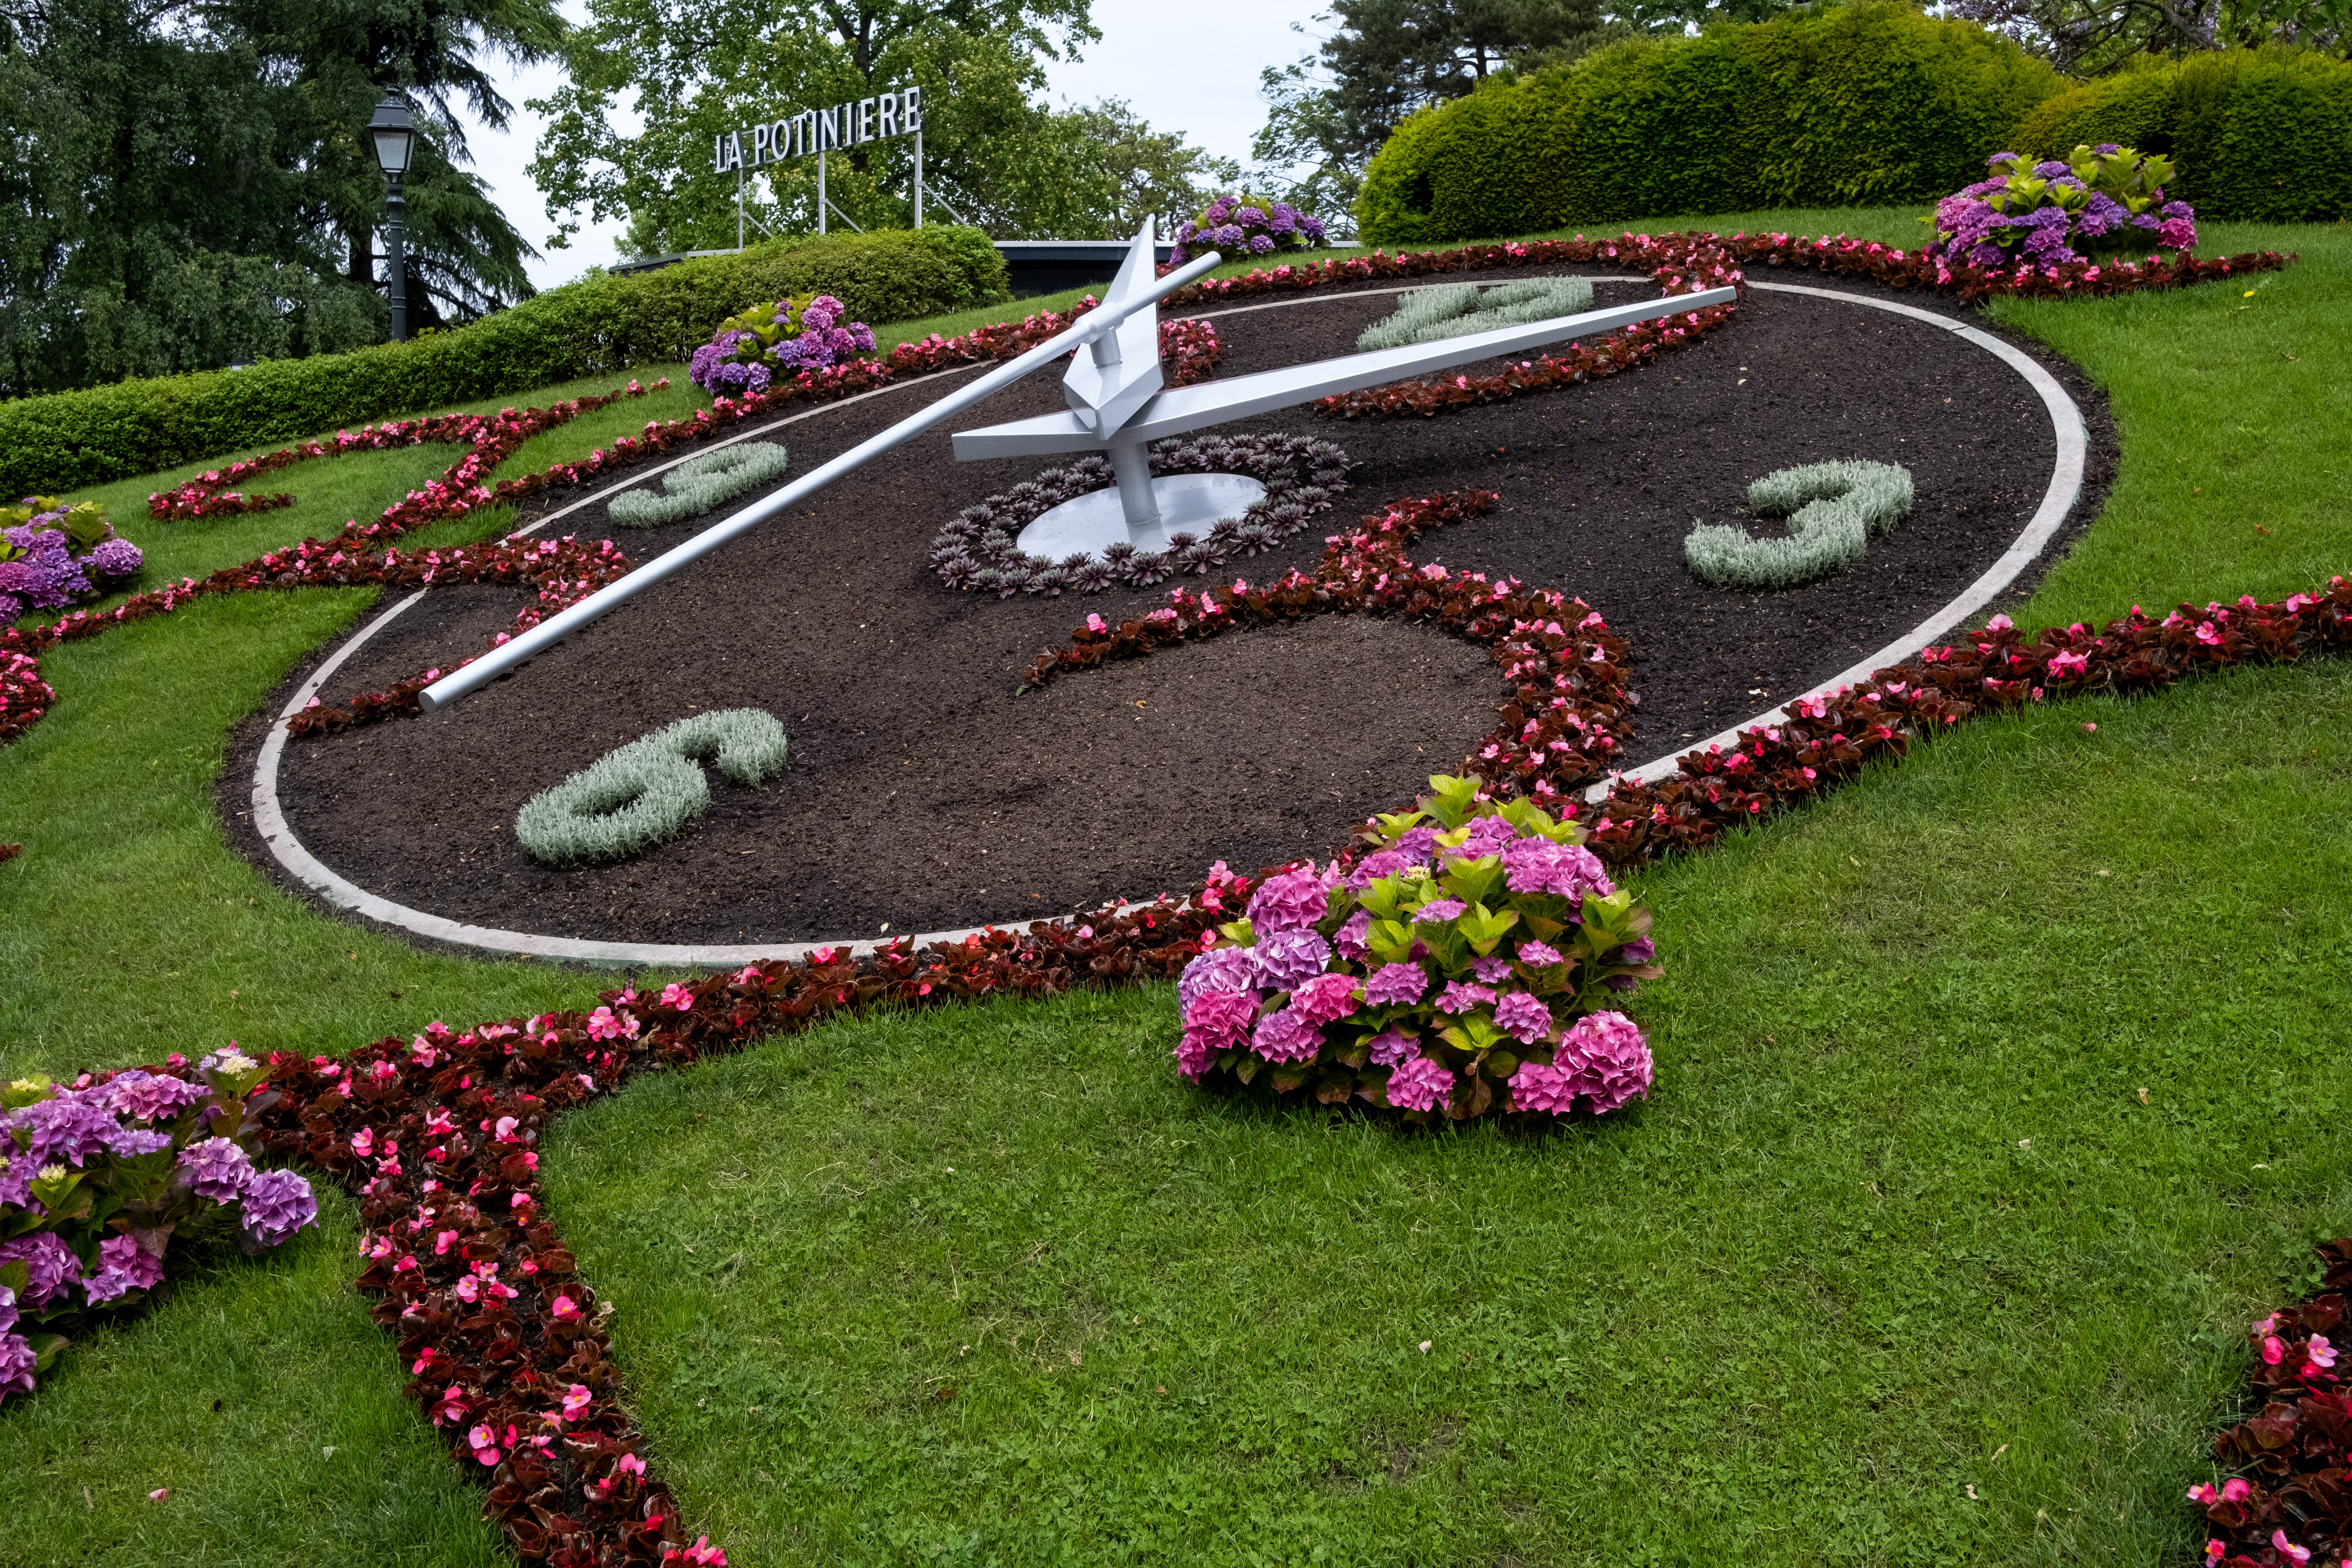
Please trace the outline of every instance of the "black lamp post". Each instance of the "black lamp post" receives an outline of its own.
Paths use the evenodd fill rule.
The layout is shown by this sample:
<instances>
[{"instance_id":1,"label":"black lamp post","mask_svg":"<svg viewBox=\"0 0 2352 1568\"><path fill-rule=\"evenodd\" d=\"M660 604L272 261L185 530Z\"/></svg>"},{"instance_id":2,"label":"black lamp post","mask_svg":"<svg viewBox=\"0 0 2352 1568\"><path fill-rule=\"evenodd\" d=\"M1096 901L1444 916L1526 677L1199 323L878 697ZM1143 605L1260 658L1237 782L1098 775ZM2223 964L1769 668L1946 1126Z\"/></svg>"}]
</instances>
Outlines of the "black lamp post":
<instances>
[{"instance_id":1,"label":"black lamp post","mask_svg":"<svg viewBox=\"0 0 2352 1568\"><path fill-rule=\"evenodd\" d=\"M404 258L404 205L402 192L403 180L410 165L415 135L411 113L398 93L388 93L376 108L369 127L378 161L388 183L386 234L390 264L389 298L392 337L398 342L405 339Z\"/></svg>"}]
</instances>

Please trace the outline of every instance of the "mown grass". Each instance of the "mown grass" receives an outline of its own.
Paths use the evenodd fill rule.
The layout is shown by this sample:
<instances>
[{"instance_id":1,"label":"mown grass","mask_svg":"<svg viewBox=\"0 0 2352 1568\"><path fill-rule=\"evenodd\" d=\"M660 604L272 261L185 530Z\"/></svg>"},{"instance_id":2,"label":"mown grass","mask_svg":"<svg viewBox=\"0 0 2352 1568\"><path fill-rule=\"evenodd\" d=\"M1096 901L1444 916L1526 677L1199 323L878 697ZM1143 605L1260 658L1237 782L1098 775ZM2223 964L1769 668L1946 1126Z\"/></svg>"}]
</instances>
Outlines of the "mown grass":
<instances>
[{"instance_id":1,"label":"mown grass","mask_svg":"<svg viewBox=\"0 0 2352 1568\"><path fill-rule=\"evenodd\" d=\"M692 1512L745 1534L735 1559L913 1556L877 1531L894 1515L927 1543L979 1529L1013 1561L1052 1538L1082 1563L1149 1529L1182 1542L1212 1499L1238 1537L1287 1542L1293 1511L1359 1541L1377 1524L1431 1561L1473 1561L1467 1542L1607 1542L1614 1562L1745 1541L1749 1555L1901 1559L1945 1541L1982 1560L2149 1560L2187 1539L2169 1499L2231 1385L2239 1315L2298 1279L2305 1243L2345 1227L2343 1171L2328 1163L2330 989L2340 978L2343 676L2326 668L2236 676L2137 704L1987 724L1720 853L1651 879L1674 977L1640 998L1665 1063L1658 1103L1622 1127L1536 1146L1339 1131L1182 1094L1168 1076L1165 995L1150 993L868 1024L763 1049L726 1083L774 1103L758 1122L658 1079L598 1115L633 1158L686 1175L654 1228L743 1221L734 1289L698 1276L709 1253L632 1254L646 1195L623 1173L607 1200L565 1169L600 1155L579 1123L551 1171L593 1278L623 1300L619 1334L656 1449ZM0 756L0 838L28 846L0 871L0 1076L246 1045L330 1053L386 1033L583 1002L611 977L427 952L320 916L276 891L222 842L211 800L229 726L372 596L322 590L212 602L46 657L56 710ZM2187 594L2290 592L2347 562L2340 387L2299 364L2341 363L2352 232L2211 230L2208 248L2294 247L2305 265L2256 289L2000 310L2001 320L2057 342L2111 392L2126 453L2108 513L2018 616L2069 620ZM1002 1230L1056 1243L987 1287L1042 1321L1147 1294L1163 1304L1183 1415L1062 1420L1076 1380L1138 1367L1126 1343L1054 1373L1006 1361L945 1405L915 1399L967 1274L959 1253L941 1304L922 1247ZM278 1496L257 1480L118 1535L75 1535L39 1473L0 1466L0 1507L31 1561L169 1562L329 1560L328 1546L269 1550ZM299 507L240 521L135 528L159 477L110 488L161 570L194 574L377 510L455 456L436 447L299 465L283 477ZM1034 1169L1002 1194L939 1187L961 1211L895 1240L803 1184L739 1208L737 1196L831 1162L798 1159L804 1136L874 1156L889 1203L921 1197L917 1138L990 1138L959 1099L987 1104ZM83 1450L111 1474L163 1473L181 1448L116 1360L72 1355L39 1397L0 1406L0 1445L77 1398ZM1582 1382L1543 1383L1518 1363L1402 1358L1408 1378L1311 1316L1346 1322L1353 1291L1391 1316L1559 1325ZM111 1339L163 1366L209 1365L215 1310L275 1334L292 1308L236 1296L238 1259ZM857 1418L787 1470L758 1432L727 1458L728 1369ZM435 1458L370 1502L354 1539L433 1542L476 1504L456 1468ZM302 1375L247 1389L256 1475L301 1470L320 1384ZM1221 1255L1158 1183L1147 1138L1197 1125L1232 1153L1234 1173L1165 1168L1223 1227ZM1634 226L1837 229L1906 242L1913 213L1752 214ZM761 1342L812 1320L740 1281L793 1255L814 1261L764 1294L808 1291L846 1315L786 1357ZM549 442L541 465L694 405L645 398ZM1503 1205L1492 1256L1470 1217L1416 1254L1381 1231ZM362 1320L344 1371L397 1404L391 1349ZM1475 1453L1463 1434L1507 1417L1550 1466ZM1168 1258L1066 1224L1126 1204ZM936 1473L883 1474L926 1420L945 1443ZM1133 1519L1097 1535L1083 1488L1127 1498ZM902 1362L863 1300L905 1300ZM1324 1236L1351 1180L1376 1218ZM1308 1495L1301 1455L1328 1438L1333 1472ZM692 1110L745 1135L696 1140ZM347 1279L347 1231L316 1267ZM1327 1376L1271 1352L1313 1346ZM667 1345L637 1321L696 1330Z\"/></svg>"},{"instance_id":2,"label":"mown grass","mask_svg":"<svg viewBox=\"0 0 2352 1568\"><path fill-rule=\"evenodd\" d=\"M1785 826L1647 879L1672 977L1634 1000L1662 1063L1655 1103L1617 1122L1541 1139L1435 1134L1202 1095L1173 1075L1167 990L843 1025L644 1084L561 1125L546 1161L560 1223L620 1315L619 1354L667 1470L741 1562L1899 1563L2158 1560L2184 1552L2193 1522L2178 1501L2240 1367L2234 1328L2307 1274L2308 1243L2347 1218L2352 1157L2330 1132L2348 1104L2332 992L2351 953L2352 668L2232 676L2154 703L2100 702L1979 727Z\"/></svg>"}]
</instances>

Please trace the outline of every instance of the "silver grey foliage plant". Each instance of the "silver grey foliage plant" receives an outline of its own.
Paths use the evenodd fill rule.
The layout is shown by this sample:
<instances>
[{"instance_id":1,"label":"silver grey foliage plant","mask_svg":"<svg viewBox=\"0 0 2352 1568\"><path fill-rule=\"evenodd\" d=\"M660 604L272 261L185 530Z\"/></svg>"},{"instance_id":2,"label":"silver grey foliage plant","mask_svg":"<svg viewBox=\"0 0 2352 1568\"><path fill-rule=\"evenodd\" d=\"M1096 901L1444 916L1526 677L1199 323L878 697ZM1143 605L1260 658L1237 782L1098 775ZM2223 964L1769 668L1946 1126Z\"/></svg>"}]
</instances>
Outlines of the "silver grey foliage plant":
<instances>
[{"instance_id":1,"label":"silver grey foliage plant","mask_svg":"<svg viewBox=\"0 0 2352 1568\"><path fill-rule=\"evenodd\" d=\"M518 839L533 858L557 866L625 858L676 836L709 804L709 791L699 762L710 759L728 779L746 786L760 784L783 766L788 740L778 720L761 710L745 708L696 714L614 751L560 784L533 796L519 811L515 826Z\"/></svg>"},{"instance_id":2,"label":"silver grey foliage plant","mask_svg":"<svg viewBox=\"0 0 2352 1568\"><path fill-rule=\"evenodd\" d=\"M1780 588L1804 583L1850 566L1863 558L1870 537L1885 533L1913 509L1914 487L1911 473L1900 465L1846 459L1779 470L1754 482L1748 491L1748 507L1759 515L1789 514L1787 538L1756 539L1740 526L1698 524L1685 538L1685 555L1690 571L1704 582L1716 586Z\"/></svg>"},{"instance_id":3,"label":"silver grey foliage plant","mask_svg":"<svg viewBox=\"0 0 2352 1568\"><path fill-rule=\"evenodd\" d=\"M1546 278L1521 280L1483 289L1472 283L1426 287L1401 293L1395 312L1362 331L1356 347L1364 352L1405 346L1580 313L1592 308L1592 282L1583 278Z\"/></svg>"},{"instance_id":4,"label":"silver grey foliage plant","mask_svg":"<svg viewBox=\"0 0 2352 1568\"><path fill-rule=\"evenodd\" d=\"M784 447L772 442L745 442L694 457L663 476L661 494L649 488L627 490L609 502L608 515L615 526L638 528L662 526L700 515L751 490L782 478L789 468Z\"/></svg>"}]
</instances>

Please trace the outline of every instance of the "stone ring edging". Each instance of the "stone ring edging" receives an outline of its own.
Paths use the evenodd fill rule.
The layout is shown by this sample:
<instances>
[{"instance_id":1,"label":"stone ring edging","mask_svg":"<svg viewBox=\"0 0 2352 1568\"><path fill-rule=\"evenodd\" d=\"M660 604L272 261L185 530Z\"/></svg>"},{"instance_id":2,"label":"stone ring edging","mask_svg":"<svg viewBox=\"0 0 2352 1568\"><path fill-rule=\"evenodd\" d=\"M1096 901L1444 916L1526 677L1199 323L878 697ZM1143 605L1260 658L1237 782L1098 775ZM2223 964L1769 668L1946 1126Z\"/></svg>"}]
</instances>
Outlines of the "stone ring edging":
<instances>
[{"instance_id":1,"label":"stone ring edging","mask_svg":"<svg viewBox=\"0 0 2352 1568\"><path fill-rule=\"evenodd\" d=\"M992 931L1022 931L1032 920L892 937L737 944L652 943L569 938L472 925L396 903L353 884L320 861L300 844L278 803L277 778L290 721L362 646L427 592L420 589L377 616L303 682L265 735L256 763L252 805L255 828L282 869L327 904L418 937L499 953L603 965L730 966L762 960L804 961L820 948L854 956L907 940L918 950L937 943L953 944ZM2080 496L2087 468L2087 428L2078 405L2047 370L2019 349L1958 320L1920 308L1839 290L1749 280L1752 289L1832 300L1891 311L1945 329L2003 360L2039 394L2052 419L2057 449L2053 476L2036 511L2005 553L1973 583L1909 633L1790 701L1826 695L1916 655L1990 603L2036 559L2060 530ZM1679 757L1709 745L1731 745L1753 717L1693 746L1685 746L1588 789L1587 800L1602 799L1615 778L1648 783L1675 774ZM530 533L699 453L637 472L519 531ZM909 380L732 436L723 445L918 383ZM1223 315L1379 291L1355 290L1203 313ZM1148 902L1111 905L1117 912L1149 907Z\"/></svg>"}]
</instances>

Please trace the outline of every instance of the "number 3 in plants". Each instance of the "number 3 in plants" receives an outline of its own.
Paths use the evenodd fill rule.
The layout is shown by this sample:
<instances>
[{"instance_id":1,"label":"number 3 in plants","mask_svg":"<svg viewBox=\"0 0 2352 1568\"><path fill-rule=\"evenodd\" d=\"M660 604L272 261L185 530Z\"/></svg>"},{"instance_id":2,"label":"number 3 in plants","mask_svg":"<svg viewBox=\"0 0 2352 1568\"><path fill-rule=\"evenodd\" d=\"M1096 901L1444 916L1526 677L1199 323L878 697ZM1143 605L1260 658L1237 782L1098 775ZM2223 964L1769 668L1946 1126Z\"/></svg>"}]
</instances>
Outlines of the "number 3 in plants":
<instances>
[{"instance_id":1,"label":"number 3 in plants","mask_svg":"<svg viewBox=\"0 0 2352 1568\"><path fill-rule=\"evenodd\" d=\"M709 805L709 790L698 762L712 758L720 773L737 784L755 786L782 768L788 740L778 720L760 709L736 709L695 715L616 750L526 803L518 813L515 832L527 852L541 861L560 865L623 859L676 836Z\"/></svg>"},{"instance_id":2,"label":"number 3 in plants","mask_svg":"<svg viewBox=\"0 0 2352 1568\"><path fill-rule=\"evenodd\" d=\"M1886 532L1913 509L1914 489L1911 473L1899 465L1853 459L1781 469L1752 483L1748 493L1748 505L1757 514L1790 514L1788 538L1758 540L1738 526L1700 524L1685 537L1685 559L1693 574L1710 585L1765 588L1792 587L1852 565L1863 558L1869 537Z\"/></svg>"}]
</instances>

